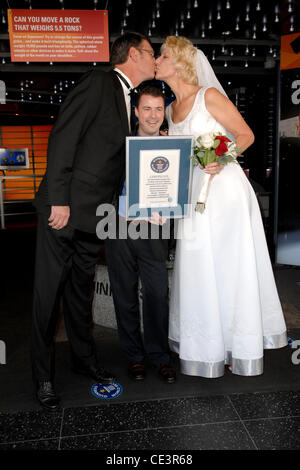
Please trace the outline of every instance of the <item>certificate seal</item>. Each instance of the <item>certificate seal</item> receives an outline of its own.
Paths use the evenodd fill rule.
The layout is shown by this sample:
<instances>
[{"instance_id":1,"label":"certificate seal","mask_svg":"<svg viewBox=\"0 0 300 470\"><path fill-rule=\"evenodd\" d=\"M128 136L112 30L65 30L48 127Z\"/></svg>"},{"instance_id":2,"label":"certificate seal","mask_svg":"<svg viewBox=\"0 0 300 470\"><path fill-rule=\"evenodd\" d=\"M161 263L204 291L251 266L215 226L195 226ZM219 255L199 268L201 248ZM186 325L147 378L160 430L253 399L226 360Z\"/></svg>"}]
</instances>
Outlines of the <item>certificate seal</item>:
<instances>
[{"instance_id":1,"label":"certificate seal","mask_svg":"<svg viewBox=\"0 0 300 470\"><path fill-rule=\"evenodd\" d=\"M91 388L91 392L94 397L104 399L111 399L116 398L121 395L123 391L123 387L118 383L114 382L115 383L108 384L102 385L104 384L98 383L94 384Z\"/></svg>"},{"instance_id":2,"label":"certificate seal","mask_svg":"<svg viewBox=\"0 0 300 470\"><path fill-rule=\"evenodd\" d=\"M157 173L162 173L166 171L169 167L169 160L165 157L161 156L157 156L159 157L156 157L152 160L150 165L152 170Z\"/></svg>"}]
</instances>

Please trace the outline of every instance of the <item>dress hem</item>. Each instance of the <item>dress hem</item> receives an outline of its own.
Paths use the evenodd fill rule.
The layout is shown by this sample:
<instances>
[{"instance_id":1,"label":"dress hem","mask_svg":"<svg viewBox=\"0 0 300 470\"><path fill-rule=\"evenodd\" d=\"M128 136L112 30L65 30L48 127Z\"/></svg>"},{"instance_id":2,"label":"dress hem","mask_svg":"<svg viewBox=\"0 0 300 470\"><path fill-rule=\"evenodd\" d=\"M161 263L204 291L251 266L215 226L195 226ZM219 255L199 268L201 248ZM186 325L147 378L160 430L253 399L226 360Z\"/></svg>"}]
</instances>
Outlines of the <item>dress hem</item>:
<instances>
[{"instance_id":1,"label":"dress hem","mask_svg":"<svg viewBox=\"0 0 300 470\"><path fill-rule=\"evenodd\" d=\"M199 376L207 378L218 378L224 375L225 369L225 365L231 365L233 374L244 376L255 376L263 374L263 357L252 359L246 359L234 358L231 351L227 351L224 360L216 362L208 362L187 360L180 358L181 372L186 375ZM287 332L275 335L264 336L264 349L278 349L284 347L288 344L287 339ZM170 349L178 354L179 354L179 342L169 339Z\"/></svg>"}]
</instances>

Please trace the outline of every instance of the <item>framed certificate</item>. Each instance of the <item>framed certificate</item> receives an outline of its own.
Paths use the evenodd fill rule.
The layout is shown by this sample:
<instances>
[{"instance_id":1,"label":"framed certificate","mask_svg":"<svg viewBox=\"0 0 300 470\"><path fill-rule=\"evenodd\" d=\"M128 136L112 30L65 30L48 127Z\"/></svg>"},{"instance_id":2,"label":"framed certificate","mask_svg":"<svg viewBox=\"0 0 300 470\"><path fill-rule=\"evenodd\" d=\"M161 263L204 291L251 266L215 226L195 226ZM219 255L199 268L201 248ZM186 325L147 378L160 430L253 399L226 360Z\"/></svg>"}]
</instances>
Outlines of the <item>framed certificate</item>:
<instances>
[{"instance_id":1,"label":"framed certificate","mask_svg":"<svg viewBox=\"0 0 300 470\"><path fill-rule=\"evenodd\" d=\"M187 216L190 202L190 187L192 168L190 157L192 153L192 136L169 136L147 137L126 137L126 220L141 220L150 217L153 212L157 212L164 217L171 218L179 218Z\"/></svg>"}]
</instances>

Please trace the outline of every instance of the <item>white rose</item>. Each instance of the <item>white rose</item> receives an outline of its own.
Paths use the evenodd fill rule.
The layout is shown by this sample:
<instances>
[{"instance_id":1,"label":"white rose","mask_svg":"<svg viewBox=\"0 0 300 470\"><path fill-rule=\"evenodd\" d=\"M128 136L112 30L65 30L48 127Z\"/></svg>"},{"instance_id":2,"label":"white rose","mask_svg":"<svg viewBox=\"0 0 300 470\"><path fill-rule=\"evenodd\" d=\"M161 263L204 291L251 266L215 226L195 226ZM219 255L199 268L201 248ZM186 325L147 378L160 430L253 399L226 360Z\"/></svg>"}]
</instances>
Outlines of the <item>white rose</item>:
<instances>
[{"instance_id":1,"label":"white rose","mask_svg":"<svg viewBox=\"0 0 300 470\"><path fill-rule=\"evenodd\" d=\"M214 135L210 133L206 133L208 134L204 134L199 137L199 141L200 145L206 148L212 148L214 144Z\"/></svg>"}]
</instances>

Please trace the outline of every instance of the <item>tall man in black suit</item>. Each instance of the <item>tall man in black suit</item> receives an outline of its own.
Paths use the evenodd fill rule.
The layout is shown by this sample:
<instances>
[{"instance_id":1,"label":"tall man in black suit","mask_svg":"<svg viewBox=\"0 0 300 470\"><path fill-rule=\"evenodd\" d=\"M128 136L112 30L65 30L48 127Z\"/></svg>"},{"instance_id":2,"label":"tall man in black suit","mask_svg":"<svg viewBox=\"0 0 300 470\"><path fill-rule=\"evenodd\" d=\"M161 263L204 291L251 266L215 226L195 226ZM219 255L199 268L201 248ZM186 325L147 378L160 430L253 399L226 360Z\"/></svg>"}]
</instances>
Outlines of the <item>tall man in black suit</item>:
<instances>
[{"instance_id":1,"label":"tall man in black suit","mask_svg":"<svg viewBox=\"0 0 300 470\"><path fill-rule=\"evenodd\" d=\"M99 254L99 241L96 236L96 209L102 203L111 203L123 186L125 170L125 137L130 134L130 108L129 87L136 87L143 81L154 77L154 52L148 39L140 34L127 32L114 42L111 52L111 63L119 72L111 71L107 73L95 70L85 75L74 90L70 92L63 104L49 139L47 170L39 189L36 200L38 223L31 351L33 376L36 385L37 399L44 408L55 412L60 402L53 388L54 370L54 336L57 317L59 297L63 294L63 307L65 323L70 345L73 368L75 372L88 375L98 382L112 382L115 376L103 368L98 362L91 332L94 270Z\"/></svg>"},{"instance_id":2,"label":"tall man in black suit","mask_svg":"<svg viewBox=\"0 0 300 470\"><path fill-rule=\"evenodd\" d=\"M140 227L140 237L133 240L130 236L130 228L127 233L123 230L117 229L123 235L118 238L106 239L105 246L108 269L112 290L120 341L129 361L128 373L133 380L143 380L146 374L145 363L146 358L158 368L158 373L163 380L169 383L174 383L176 379L176 372L170 365L170 361L168 341L168 321L169 317L168 300L168 278L166 264L168 249L168 239L164 239L163 234L158 238L151 238L151 224L146 221L142 221L143 227ZM135 113L139 120L137 135L143 137L149 137L158 136L160 127L163 123L165 112L165 103L164 96L159 88L149 86L142 89L136 100ZM138 295L138 279L140 275L142 286L144 338L142 338L140 327L139 302ZM126 229L127 225L125 218L125 184L119 206L119 225ZM162 221L157 216L151 223ZM146 233L147 238L143 238Z\"/></svg>"}]
</instances>

